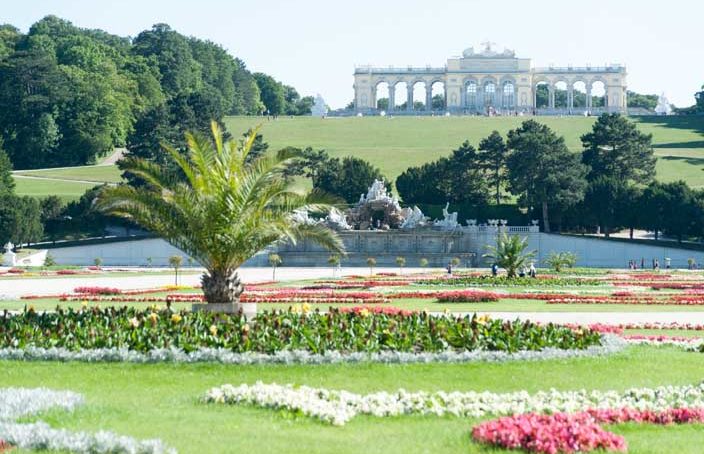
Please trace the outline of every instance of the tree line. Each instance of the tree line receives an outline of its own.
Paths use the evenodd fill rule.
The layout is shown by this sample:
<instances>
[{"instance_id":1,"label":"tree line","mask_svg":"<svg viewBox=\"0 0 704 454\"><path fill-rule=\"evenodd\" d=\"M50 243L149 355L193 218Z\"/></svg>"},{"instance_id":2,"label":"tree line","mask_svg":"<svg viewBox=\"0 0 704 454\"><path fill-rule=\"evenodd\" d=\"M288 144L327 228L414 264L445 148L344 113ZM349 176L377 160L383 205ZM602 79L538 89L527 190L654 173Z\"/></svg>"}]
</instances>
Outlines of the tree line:
<instances>
[{"instance_id":1,"label":"tree line","mask_svg":"<svg viewBox=\"0 0 704 454\"><path fill-rule=\"evenodd\" d=\"M224 115L256 114L264 113L297 115L309 113L314 98L300 96L293 87L287 86L262 73L251 73L241 59L232 56L221 46L212 42L182 35L165 24L157 24L133 38L120 37L101 30L82 29L57 16L48 16L33 24L26 34L9 24L0 25L0 133L8 156L16 169L82 165L93 162L117 147L127 147L141 153L162 141L184 146L183 135L186 130L207 131L212 118L221 123Z\"/></svg>"}]
</instances>

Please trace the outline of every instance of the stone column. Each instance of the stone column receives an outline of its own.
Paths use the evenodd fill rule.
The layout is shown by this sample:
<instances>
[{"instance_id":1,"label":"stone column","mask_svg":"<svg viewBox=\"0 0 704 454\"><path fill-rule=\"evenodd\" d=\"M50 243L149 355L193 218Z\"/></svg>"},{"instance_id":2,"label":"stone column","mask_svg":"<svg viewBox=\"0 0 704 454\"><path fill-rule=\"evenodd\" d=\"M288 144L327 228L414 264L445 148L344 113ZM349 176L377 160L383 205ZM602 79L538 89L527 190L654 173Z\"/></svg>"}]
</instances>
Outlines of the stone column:
<instances>
[{"instance_id":1,"label":"stone column","mask_svg":"<svg viewBox=\"0 0 704 454\"><path fill-rule=\"evenodd\" d=\"M586 108L587 110L591 109L592 105L591 85L587 85L586 88Z\"/></svg>"},{"instance_id":2,"label":"stone column","mask_svg":"<svg viewBox=\"0 0 704 454\"><path fill-rule=\"evenodd\" d=\"M549 108L554 109L555 107L555 93L554 88L555 87L551 86L549 88Z\"/></svg>"},{"instance_id":3,"label":"stone column","mask_svg":"<svg viewBox=\"0 0 704 454\"><path fill-rule=\"evenodd\" d=\"M535 110L537 110L537 84L532 90L532 98L533 96L532 104L532 108Z\"/></svg>"},{"instance_id":4,"label":"stone column","mask_svg":"<svg viewBox=\"0 0 704 454\"><path fill-rule=\"evenodd\" d=\"M568 108L570 113L571 113L574 107L574 94L573 87L568 87L567 96Z\"/></svg>"},{"instance_id":5,"label":"stone column","mask_svg":"<svg viewBox=\"0 0 704 454\"><path fill-rule=\"evenodd\" d=\"M411 112L414 108L413 103L413 93L414 89L412 84L407 83L407 110Z\"/></svg>"},{"instance_id":6,"label":"stone column","mask_svg":"<svg viewBox=\"0 0 704 454\"><path fill-rule=\"evenodd\" d=\"M431 111L432 109L432 86L428 84L426 84L425 89L426 94L425 98L425 110L427 111Z\"/></svg>"},{"instance_id":7,"label":"stone column","mask_svg":"<svg viewBox=\"0 0 704 454\"><path fill-rule=\"evenodd\" d=\"M388 101L388 106L387 110L390 112L394 110L395 110L395 85L393 86L389 85L388 92L389 90Z\"/></svg>"}]
</instances>

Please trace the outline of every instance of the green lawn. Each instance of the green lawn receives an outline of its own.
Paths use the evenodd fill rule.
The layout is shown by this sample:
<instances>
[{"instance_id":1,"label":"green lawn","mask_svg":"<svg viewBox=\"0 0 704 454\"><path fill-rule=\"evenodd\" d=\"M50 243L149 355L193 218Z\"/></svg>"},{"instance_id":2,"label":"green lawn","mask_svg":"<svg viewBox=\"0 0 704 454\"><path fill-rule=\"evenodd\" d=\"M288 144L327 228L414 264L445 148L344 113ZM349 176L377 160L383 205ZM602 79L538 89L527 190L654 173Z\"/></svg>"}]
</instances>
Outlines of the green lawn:
<instances>
[{"instance_id":1,"label":"green lawn","mask_svg":"<svg viewBox=\"0 0 704 454\"><path fill-rule=\"evenodd\" d=\"M394 453L427 452L461 453L502 452L486 450L470 441L470 430L476 420L451 417L405 417L383 418L359 416L343 427L332 427L306 418L269 410L237 406L203 405L198 401L207 388L227 383L253 383L257 381L300 384L361 392L385 390L483 390L506 392L524 389L533 392L553 387L561 390L580 389L622 390L630 387L691 384L701 382L704 365L704 355L684 352L670 348L632 347L626 351L609 357L537 362L516 362L501 364L430 364L396 365L368 364L308 366L295 365L235 366L216 364L99 364L44 362L0 362L0 386L45 387L74 390L86 396L87 404L72 414L51 412L41 418L57 427L94 431L103 429L141 438L160 438L184 453L284 452L289 453ZM702 426L641 426L629 424L609 428L627 438L631 453L699 453L704 440Z\"/></svg>"},{"instance_id":2,"label":"green lawn","mask_svg":"<svg viewBox=\"0 0 704 454\"><path fill-rule=\"evenodd\" d=\"M261 117L226 117L226 126L236 136L261 123L263 136L273 150L286 146L324 148L333 156L354 155L368 160L380 167L384 174L393 180L408 167L421 164L448 154L466 139L475 145L495 129L504 134L519 125L526 117L399 117L329 118L324 120L310 117L281 117L273 122ZM656 153L659 158L657 166L658 178L663 181L683 179L693 186L704 187L704 120L700 117L633 117L643 132L652 133ZM44 177L48 179L77 180L96 182L120 182L120 172L115 165L22 171L18 174ZM94 185L87 183L56 181L42 181L16 178L18 194L42 197L54 193L66 200L74 200ZM581 150L580 136L590 130L595 118L575 117L538 117L539 121L545 123L565 137L568 146L574 151Z\"/></svg>"},{"instance_id":3,"label":"green lawn","mask_svg":"<svg viewBox=\"0 0 704 454\"><path fill-rule=\"evenodd\" d=\"M98 166L90 166L74 167L51 169L27 170L15 172L18 175L23 175L53 179L82 180L100 183L105 182L116 183L122 181L121 172L115 165L102 165Z\"/></svg>"},{"instance_id":4,"label":"green lawn","mask_svg":"<svg viewBox=\"0 0 704 454\"><path fill-rule=\"evenodd\" d=\"M21 196L29 196L43 198L52 195L56 195L66 202L77 200L88 190L94 187L97 183L91 183L75 182L45 179L16 178L15 179L16 187L15 192Z\"/></svg>"},{"instance_id":5,"label":"green lawn","mask_svg":"<svg viewBox=\"0 0 704 454\"><path fill-rule=\"evenodd\" d=\"M526 117L401 117L329 118L324 120L310 117L281 117L273 122L259 117L228 117L225 123L234 136L244 132L250 127L261 124L264 137L273 150L286 146L323 148L334 156L352 155L367 159L379 166L387 177L393 179L409 166L418 165L448 154L462 142L468 139L475 146L494 129L504 134L524 121ZM692 186L704 186L704 120L700 117L633 117L643 132L652 134L656 152L659 158L657 177L665 182L683 178ZM565 137L568 147L575 152L581 150L580 136L590 130L595 118L575 117L539 117L538 121L546 124Z\"/></svg>"}]
</instances>

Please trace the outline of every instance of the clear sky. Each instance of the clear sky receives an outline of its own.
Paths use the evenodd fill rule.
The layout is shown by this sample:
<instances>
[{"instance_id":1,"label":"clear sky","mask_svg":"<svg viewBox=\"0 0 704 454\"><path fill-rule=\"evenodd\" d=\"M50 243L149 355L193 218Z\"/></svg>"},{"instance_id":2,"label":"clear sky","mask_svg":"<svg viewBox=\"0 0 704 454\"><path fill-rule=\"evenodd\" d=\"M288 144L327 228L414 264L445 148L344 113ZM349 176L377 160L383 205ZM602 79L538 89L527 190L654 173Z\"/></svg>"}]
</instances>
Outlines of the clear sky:
<instances>
[{"instance_id":1,"label":"clear sky","mask_svg":"<svg viewBox=\"0 0 704 454\"><path fill-rule=\"evenodd\" d=\"M165 22L182 33L212 40L244 60L251 70L265 72L294 87L303 95L320 93L333 108L342 107L353 99L352 75L355 64L414 66L443 65L448 57L460 54L464 48L489 40L515 50L517 56L532 58L534 66L621 63L627 66L629 89L643 93L665 93L673 104L683 107L694 103L693 93L704 84L704 0L583 0L578 2L565 0L340 0L123 0L0 0L0 22L8 22L26 31L31 24L46 15L55 14L83 27L104 29L115 34L132 37L155 23Z\"/></svg>"}]
</instances>

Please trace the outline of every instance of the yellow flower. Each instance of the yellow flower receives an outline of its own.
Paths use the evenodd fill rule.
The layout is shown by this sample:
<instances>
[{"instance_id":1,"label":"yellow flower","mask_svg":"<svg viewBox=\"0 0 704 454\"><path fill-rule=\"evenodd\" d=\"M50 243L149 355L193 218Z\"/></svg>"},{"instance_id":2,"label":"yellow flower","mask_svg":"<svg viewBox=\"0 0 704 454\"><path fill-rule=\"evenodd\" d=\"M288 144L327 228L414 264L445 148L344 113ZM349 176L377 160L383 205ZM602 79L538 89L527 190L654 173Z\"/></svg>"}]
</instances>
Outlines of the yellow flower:
<instances>
[{"instance_id":1,"label":"yellow flower","mask_svg":"<svg viewBox=\"0 0 704 454\"><path fill-rule=\"evenodd\" d=\"M149 314L149 317L150 321L154 324L156 323L159 317L157 313L153 312Z\"/></svg>"},{"instance_id":2,"label":"yellow flower","mask_svg":"<svg viewBox=\"0 0 704 454\"><path fill-rule=\"evenodd\" d=\"M83 308L87 308L88 304L88 302L86 301L82 301L81 303L81 307Z\"/></svg>"},{"instance_id":3,"label":"yellow flower","mask_svg":"<svg viewBox=\"0 0 704 454\"><path fill-rule=\"evenodd\" d=\"M181 315L180 315L176 313L171 316L171 321L174 323L179 323L182 319Z\"/></svg>"},{"instance_id":4,"label":"yellow flower","mask_svg":"<svg viewBox=\"0 0 704 454\"><path fill-rule=\"evenodd\" d=\"M303 310L302 309L300 304L294 304L291 308L291 312L295 313L299 313Z\"/></svg>"},{"instance_id":5,"label":"yellow flower","mask_svg":"<svg viewBox=\"0 0 704 454\"><path fill-rule=\"evenodd\" d=\"M491 320L489 315L487 314L486 314L479 316L476 320L477 324L485 325L485 324Z\"/></svg>"},{"instance_id":6,"label":"yellow flower","mask_svg":"<svg viewBox=\"0 0 704 454\"><path fill-rule=\"evenodd\" d=\"M212 336L216 336L218 331L218 330L217 326L213 325L212 324L209 328L209 332L210 332Z\"/></svg>"},{"instance_id":7,"label":"yellow flower","mask_svg":"<svg viewBox=\"0 0 704 454\"><path fill-rule=\"evenodd\" d=\"M248 324L244 324L246 325L243 325L242 330L243 332L248 333L250 330L250 326Z\"/></svg>"},{"instance_id":8,"label":"yellow flower","mask_svg":"<svg viewBox=\"0 0 704 454\"><path fill-rule=\"evenodd\" d=\"M33 305L29 305L28 308L28 312L35 312L35 306Z\"/></svg>"},{"instance_id":9,"label":"yellow flower","mask_svg":"<svg viewBox=\"0 0 704 454\"><path fill-rule=\"evenodd\" d=\"M310 312L311 308L310 304L308 303L303 303L302 306L302 312L304 313L306 313Z\"/></svg>"},{"instance_id":10,"label":"yellow flower","mask_svg":"<svg viewBox=\"0 0 704 454\"><path fill-rule=\"evenodd\" d=\"M365 317L369 316L369 311L365 308L361 310L360 309L359 315L364 318L367 318Z\"/></svg>"},{"instance_id":11,"label":"yellow flower","mask_svg":"<svg viewBox=\"0 0 704 454\"><path fill-rule=\"evenodd\" d=\"M140 323L138 319L135 317L134 317L129 320L131 328L135 328L139 327Z\"/></svg>"}]
</instances>

